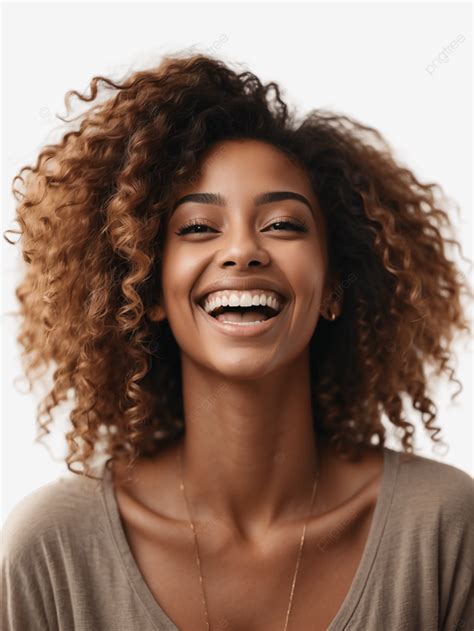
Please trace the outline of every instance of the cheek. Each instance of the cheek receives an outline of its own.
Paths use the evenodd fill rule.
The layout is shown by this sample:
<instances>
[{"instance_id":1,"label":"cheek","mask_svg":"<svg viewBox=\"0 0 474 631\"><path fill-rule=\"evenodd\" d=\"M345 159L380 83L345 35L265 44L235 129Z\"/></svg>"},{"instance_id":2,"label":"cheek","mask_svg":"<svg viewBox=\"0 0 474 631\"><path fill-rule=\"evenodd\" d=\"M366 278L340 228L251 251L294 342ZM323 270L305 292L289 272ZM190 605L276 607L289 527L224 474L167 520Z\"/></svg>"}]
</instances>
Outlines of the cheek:
<instances>
[{"instance_id":1,"label":"cheek","mask_svg":"<svg viewBox=\"0 0 474 631\"><path fill-rule=\"evenodd\" d=\"M163 260L162 285L166 304L169 309L175 309L179 304L182 309L182 303L185 298L189 297L192 271L186 261L181 257L170 256L165 260Z\"/></svg>"},{"instance_id":2,"label":"cheek","mask_svg":"<svg viewBox=\"0 0 474 631\"><path fill-rule=\"evenodd\" d=\"M202 272L202 264L199 257L191 254L188 249L173 244L173 248L163 249L161 284L163 289L164 305L169 323L176 334L189 328L190 319L193 315L194 306L191 300L191 295L196 291L196 284Z\"/></svg>"},{"instance_id":3,"label":"cheek","mask_svg":"<svg viewBox=\"0 0 474 631\"><path fill-rule=\"evenodd\" d=\"M323 291L326 269L325 261L318 243L309 243L299 243L297 247L288 250L281 262L282 269L294 293L297 305L305 309L317 308Z\"/></svg>"}]
</instances>

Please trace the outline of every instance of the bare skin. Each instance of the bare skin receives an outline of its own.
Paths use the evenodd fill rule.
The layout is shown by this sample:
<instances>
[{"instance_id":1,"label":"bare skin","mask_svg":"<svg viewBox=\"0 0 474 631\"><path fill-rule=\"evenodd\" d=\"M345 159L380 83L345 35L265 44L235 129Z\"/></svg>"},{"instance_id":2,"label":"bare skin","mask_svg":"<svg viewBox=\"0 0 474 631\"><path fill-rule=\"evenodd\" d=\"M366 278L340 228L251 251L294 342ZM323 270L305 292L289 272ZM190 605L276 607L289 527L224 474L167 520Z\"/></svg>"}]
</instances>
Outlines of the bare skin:
<instances>
[{"instance_id":1,"label":"bare skin","mask_svg":"<svg viewBox=\"0 0 474 631\"><path fill-rule=\"evenodd\" d=\"M183 455L186 489L199 542L211 628L226 631L283 629L301 534L308 513L317 461L321 470L312 517L308 526L292 608L290 628L325 629L338 611L350 587L365 545L382 476L383 456L380 450L366 449L361 460L350 463L337 458L327 441L315 436L310 393L309 342L320 317L326 317L329 309L338 315L343 307L329 298L338 277L327 268L326 228L310 183L304 171L273 146L255 140L229 141L214 146L203 161L200 178L179 192L177 200L190 193L218 193L228 200L225 206L187 202L177 205L168 225L163 255L161 304L150 315L156 319L167 318L181 351L183 398L186 426ZM126 482L116 466L116 496L127 537L146 582L166 613L180 629L188 631L206 629L192 534L178 480L175 444L154 459L137 461L133 473ZM268 279L290 300L284 315L266 333L248 337L226 336L207 321L194 300L218 277L232 287L235 280ZM293 198L257 206L253 198L264 191L290 191L306 197L311 208ZM175 234L192 218L210 227L183 235ZM308 230L301 233L275 221L304 221ZM322 548L320 542L336 531L338 536Z\"/></svg>"},{"instance_id":2,"label":"bare skin","mask_svg":"<svg viewBox=\"0 0 474 631\"><path fill-rule=\"evenodd\" d=\"M339 459L321 440L319 445L324 455L321 460L321 472L312 515L308 525L291 612L289 629L326 630L340 608L352 584L364 550L380 488L383 461L380 452L365 450L361 460L352 463ZM134 557L149 588L160 606L181 631L205 631L206 626L194 546L185 505L179 487L176 463L176 446L172 446L152 461L137 460L132 475L116 463L116 496L125 532ZM192 497L189 492L193 520L198 539L211 627L212 631L271 631L284 628L299 544L306 515L283 522L251 544L236 538L223 516L217 515L208 520L201 518Z\"/></svg>"}]
</instances>

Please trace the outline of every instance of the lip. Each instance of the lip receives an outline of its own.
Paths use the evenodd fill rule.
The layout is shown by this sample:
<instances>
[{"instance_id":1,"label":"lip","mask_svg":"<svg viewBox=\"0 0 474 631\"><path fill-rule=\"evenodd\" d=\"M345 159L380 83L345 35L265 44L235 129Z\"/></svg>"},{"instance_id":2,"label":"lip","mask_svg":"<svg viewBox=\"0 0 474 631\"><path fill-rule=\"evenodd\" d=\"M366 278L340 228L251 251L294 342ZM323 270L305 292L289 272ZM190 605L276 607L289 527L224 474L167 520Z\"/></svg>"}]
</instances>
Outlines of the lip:
<instances>
[{"instance_id":1,"label":"lip","mask_svg":"<svg viewBox=\"0 0 474 631\"><path fill-rule=\"evenodd\" d=\"M244 337L261 335L278 325L282 318L282 315L286 310L288 303L286 301L280 312L275 316L255 325L248 325L244 326L237 324L231 324L223 323L209 315L197 302L198 311L203 314L203 317L220 332L226 335L234 337Z\"/></svg>"}]
</instances>

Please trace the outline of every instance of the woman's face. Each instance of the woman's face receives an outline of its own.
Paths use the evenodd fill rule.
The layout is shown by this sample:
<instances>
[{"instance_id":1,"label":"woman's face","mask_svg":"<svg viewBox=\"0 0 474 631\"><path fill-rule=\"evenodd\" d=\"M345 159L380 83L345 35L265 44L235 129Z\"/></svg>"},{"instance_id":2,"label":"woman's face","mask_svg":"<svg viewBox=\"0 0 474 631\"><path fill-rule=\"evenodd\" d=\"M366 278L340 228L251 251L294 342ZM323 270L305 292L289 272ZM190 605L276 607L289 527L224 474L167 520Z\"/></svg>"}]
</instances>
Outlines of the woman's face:
<instances>
[{"instance_id":1,"label":"woman's face","mask_svg":"<svg viewBox=\"0 0 474 631\"><path fill-rule=\"evenodd\" d=\"M309 181L304 171L273 146L257 140L227 140L215 144L203 159L198 176L179 190L167 228L162 263L162 305L184 360L186 356L196 364L229 377L255 379L283 367L307 350L319 317L327 268L325 226ZM223 325L206 313L199 304L216 281L221 283L219 297L231 293L223 290L248 289L253 303L256 289L273 290L285 297L283 309L276 316L265 321L264 326ZM261 204L255 199L264 192L291 192L308 200L288 198ZM219 204L212 200L182 199L188 194L211 193L222 198ZM244 320L261 320L248 308ZM190 221L201 226L193 225L181 232Z\"/></svg>"}]
</instances>

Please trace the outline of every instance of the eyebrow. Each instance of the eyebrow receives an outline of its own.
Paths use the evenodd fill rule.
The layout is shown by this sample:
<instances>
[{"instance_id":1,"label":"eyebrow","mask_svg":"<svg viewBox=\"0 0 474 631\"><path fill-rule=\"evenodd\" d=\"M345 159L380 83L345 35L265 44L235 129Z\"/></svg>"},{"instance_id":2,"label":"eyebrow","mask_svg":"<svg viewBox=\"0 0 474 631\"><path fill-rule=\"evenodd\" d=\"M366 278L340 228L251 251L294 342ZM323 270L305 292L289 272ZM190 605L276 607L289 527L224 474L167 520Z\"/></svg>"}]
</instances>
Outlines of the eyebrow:
<instances>
[{"instance_id":1,"label":"eyebrow","mask_svg":"<svg viewBox=\"0 0 474 631\"><path fill-rule=\"evenodd\" d=\"M255 204L258 206L274 202L286 200L290 199L299 201L305 204L312 213L313 211L312 207L307 198L300 194L290 191L268 191L257 195L254 199ZM218 193L191 193L180 198L173 206L173 211L180 205L187 202L192 202L222 206L226 206L227 200L225 197Z\"/></svg>"}]
</instances>

